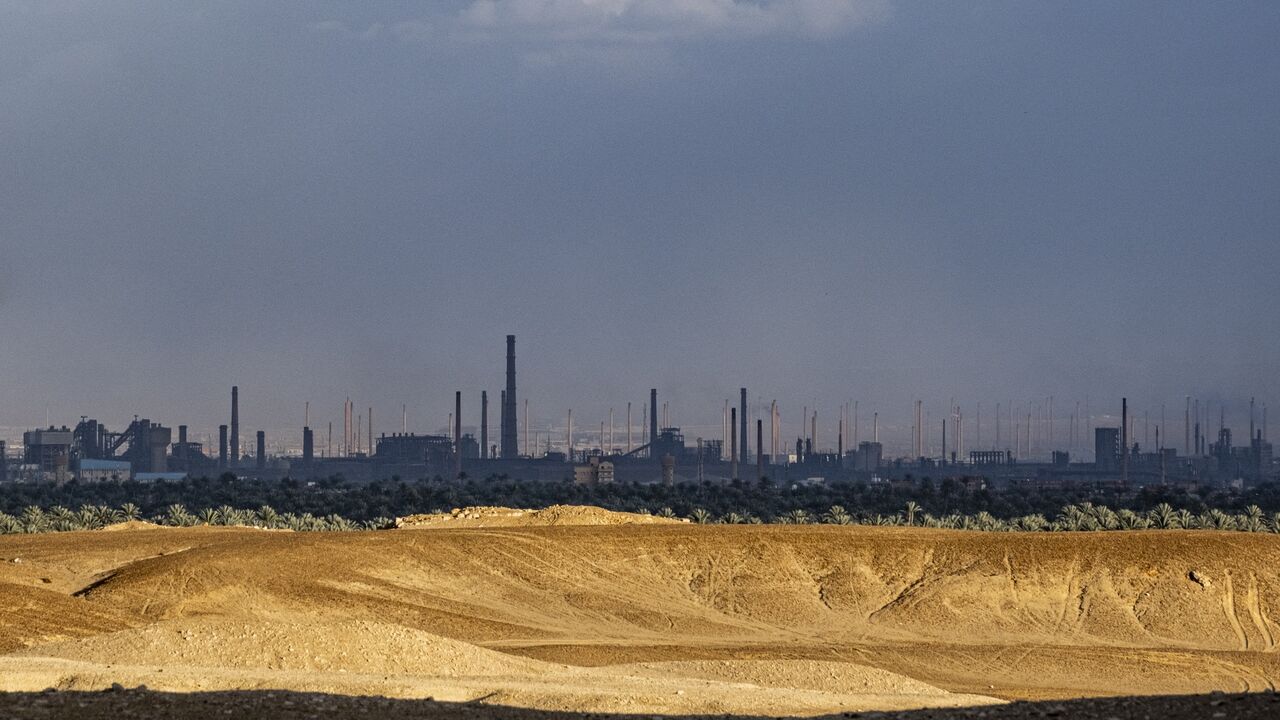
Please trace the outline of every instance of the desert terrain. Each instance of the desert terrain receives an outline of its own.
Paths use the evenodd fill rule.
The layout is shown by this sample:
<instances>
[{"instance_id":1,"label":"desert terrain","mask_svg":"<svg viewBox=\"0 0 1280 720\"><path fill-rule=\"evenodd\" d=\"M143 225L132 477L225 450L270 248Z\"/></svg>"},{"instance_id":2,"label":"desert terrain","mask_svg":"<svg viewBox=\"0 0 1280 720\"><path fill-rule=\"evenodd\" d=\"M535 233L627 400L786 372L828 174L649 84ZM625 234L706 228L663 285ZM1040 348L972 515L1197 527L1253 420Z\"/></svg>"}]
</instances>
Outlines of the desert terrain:
<instances>
[{"instance_id":1,"label":"desert terrain","mask_svg":"<svg viewBox=\"0 0 1280 720\"><path fill-rule=\"evenodd\" d=\"M1240 703L1232 715L1245 716L1275 695L1208 695L1272 691L1280 672L1275 614L1280 605L1280 536L1222 532L995 533L891 527L699 525L580 508L555 508L537 512L491 509L401 519L398 529L372 532L300 533L239 528L161 528L138 522L104 531L0 536L0 692L0 701L18 717L53 717L64 704L86 716L156 712L198 699L207 710L225 702L263 714L311 716L317 708L347 708L334 716L394 710L406 714L522 713L560 717L572 713L805 716L907 710L907 717L943 717L955 712L1013 718L1020 708L1107 708L1141 695L1182 708ZM1160 700L1174 695L1205 695L1195 700Z\"/></svg>"}]
</instances>

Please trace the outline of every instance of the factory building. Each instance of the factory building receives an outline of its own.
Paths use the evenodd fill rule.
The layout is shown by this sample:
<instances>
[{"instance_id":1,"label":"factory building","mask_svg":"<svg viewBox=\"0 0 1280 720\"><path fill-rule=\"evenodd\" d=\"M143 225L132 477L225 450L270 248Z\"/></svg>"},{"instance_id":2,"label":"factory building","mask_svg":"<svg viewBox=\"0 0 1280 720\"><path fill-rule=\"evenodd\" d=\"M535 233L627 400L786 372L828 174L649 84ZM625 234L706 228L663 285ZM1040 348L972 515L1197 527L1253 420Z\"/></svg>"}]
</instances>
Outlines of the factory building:
<instances>
[{"instance_id":1,"label":"factory building","mask_svg":"<svg viewBox=\"0 0 1280 720\"><path fill-rule=\"evenodd\" d=\"M51 426L47 429L24 432L24 464L36 467L41 472L65 475L70 470L71 450L73 439L73 433L69 427L56 428Z\"/></svg>"},{"instance_id":2,"label":"factory building","mask_svg":"<svg viewBox=\"0 0 1280 720\"><path fill-rule=\"evenodd\" d=\"M610 484L615 481L614 464L597 456L591 456L588 463L574 465L574 483L581 485L591 485Z\"/></svg>"},{"instance_id":3,"label":"factory building","mask_svg":"<svg viewBox=\"0 0 1280 720\"><path fill-rule=\"evenodd\" d=\"M375 461L381 464L401 464L405 465L420 464L436 467L447 465L452 457L453 451L452 443L449 437L444 435L384 434L377 439Z\"/></svg>"},{"instance_id":4,"label":"factory building","mask_svg":"<svg viewBox=\"0 0 1280 720\"><path fill-rule=\"evenodd\" d=\"M1118 428L1095 428L1095 468L1100 471L1112 471L1120 468L1121 460L1120 432Z\"/></svg>"}]
</instances>

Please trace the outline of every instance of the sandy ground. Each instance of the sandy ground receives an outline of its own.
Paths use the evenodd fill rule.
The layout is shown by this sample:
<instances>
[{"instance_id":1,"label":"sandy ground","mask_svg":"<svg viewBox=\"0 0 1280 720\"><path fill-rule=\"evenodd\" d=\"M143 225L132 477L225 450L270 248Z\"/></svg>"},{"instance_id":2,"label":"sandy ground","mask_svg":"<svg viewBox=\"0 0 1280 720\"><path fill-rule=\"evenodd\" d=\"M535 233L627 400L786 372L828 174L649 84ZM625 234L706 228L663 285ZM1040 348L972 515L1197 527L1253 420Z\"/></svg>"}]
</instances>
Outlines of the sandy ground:
<instances>
[{"instance_id":1,"label":"sandy ground","mask_svg":"<svg viewBox=\"0 0 1280 720\"><path fill-rule=\"evenodd\" d=\"M528 713L811 715L974 706L996 713L993 704L1028 699L1041 705L1013 705L1034 714L1070 698L1268 691L1280 674L1274 613L1280 602L1280 536L1194 531L1056 534L990 534L921 529L811 526L695 526L575 507L534 514L498 508L419 518L385 532L303 534L230 528L155 528L142 525L105 532L0 537L0 692L0 707L32 717L74 697L89 710L134 702L134 694L79 692L145 685L176 715L185 702L246 704L283 717L314 701L330 706L403 700L396 710L430 716L509 707ZM1268 707L1272 694L1241 699L1239 708ZM281 691L330 694L289 696L294 705L281 705Z\"/></svg>"}]
</instances>

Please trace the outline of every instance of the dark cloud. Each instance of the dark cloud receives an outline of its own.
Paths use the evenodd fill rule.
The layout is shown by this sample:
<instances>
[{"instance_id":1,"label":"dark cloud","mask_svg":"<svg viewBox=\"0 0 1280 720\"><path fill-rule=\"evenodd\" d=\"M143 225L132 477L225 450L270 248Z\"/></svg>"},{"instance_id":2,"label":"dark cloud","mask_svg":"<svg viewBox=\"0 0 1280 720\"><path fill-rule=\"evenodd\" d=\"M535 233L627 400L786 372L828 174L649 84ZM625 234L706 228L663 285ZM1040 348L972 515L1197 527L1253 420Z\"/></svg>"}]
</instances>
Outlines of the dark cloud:
<instances>
[{"instance_id":1,"label":"dark cloud","mask_svg":"<svg viewBox=\"0 0 1280 720\"><path fill-rule=\"evenodd\" d=\"M978 3L892 6L845 0L583 2L577 0L486 3L9 3L0 9L0 222L5 376L20 378L0 404L0 426L94 414L111 423L136 413L210 429L225 415L227 385L245 389L246 421L273 429L297 426L304 400L335 418L348 394L390 423L404 403L423 428L442 425L455 389L499 389L504 333L520 334L521 381L537 418L598 417L657 386L668 389L676 419L698 433L718 433L721 402L745 383L761 398L778 398L793 425L802 405L821 405L826 418L847 397L901 426L915 397L983 406L1055 395L1061 409L1088 395L1096 408L1125 392L1149 409L1191 393L1241 399L1277 396L1278 336L1267 331L1280 257L1280 176L1278 12L1274 5Z\"/></svg>"}]
</instances>

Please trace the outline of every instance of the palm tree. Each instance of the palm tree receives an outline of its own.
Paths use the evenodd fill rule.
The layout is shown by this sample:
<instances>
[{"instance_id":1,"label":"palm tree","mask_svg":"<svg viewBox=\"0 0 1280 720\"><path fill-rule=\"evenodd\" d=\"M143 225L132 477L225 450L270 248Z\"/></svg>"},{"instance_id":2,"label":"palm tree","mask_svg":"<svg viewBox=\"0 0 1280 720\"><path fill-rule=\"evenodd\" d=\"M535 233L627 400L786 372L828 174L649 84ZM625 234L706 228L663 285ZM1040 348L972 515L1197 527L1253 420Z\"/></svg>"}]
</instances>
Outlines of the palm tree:
<instances>
[{"instance_id":1,"label":"palm tree","mask_svg":"<svg viewBox=\"0 0 1280 720\"><path fill-rule=\"evenodd\" d=\"M0 535L9 534L16 534L22 532L23 527L21 521L13 516L0 511Z\"/></svg>"},{"instance_id":2,"label":"palm tree","mask_svg":"<svg viewBox=\"0 0 1280 720\"><path fill-rule=\"evenodd\" d=\"M1119 518L1116 512L1105 506L1100 505L1093 508L1092 515L1100 529L1107 530L1115 530L1120 528L1120 523Z\"/></svg>"},{"instance_id":3,"label":"palm tree","mask_svg":"<svg viewBox=\"0 0 1280 720\"><path fill-rule=\"evenodd\" d=\"M262 527L270 529L277 527L280 517L274 508L268 505L264 505L256 512L257 520L257 524Z\"/></svg>"},{"instance_id":4,"label":"palm tree","mask_svg":"<svg viewBox=\"0 0 1280 720\"><path fill-rule=\"evenodd\" d=\"M703 508L699 507L694 509L691 513L690 518L691 521L698 524L708 524L713 521L713 517L710 512Z\"/></svg>"},{"instance_id":5,"label":"palm tree","mask_svg":"<svg viewBox=\"0 0 1280 720\"><path fill-rule=\"evenodd\" d=\"M164 520L166 524L178 527L188 526L194 523L194 519L183 504L172 504L165 509Z\"/></svg>"},{"instance_id":6,"label":"palm tree","mask_svg":"<svg viewBox=\"0 0 1280 720\"><path fill-rule=\"evenodd\" d=\"M142 514L140 508L136 505L132 503L126 503L120 507L120 517L125 521L135 521L140 519Z\"/></svg>"},{"instance_id":7,"label":"palm tree","mask_svg":"<svg viewBox=\"0 0 1280 720\"><path fill-rule=\"evenodd\" d=\"M1159 529L1173 529L1179 527L1178 522L1178 517L1171 505L1167 503L1160 503L1153 508L1149 514L1149 520L1151 525Z\"/></svg>"},{"instance_id":8,"label":"palm tree","mask_svg":"<svg viewBox=\"0 0 1280 720\"><path fill-rule=\"evenodd\" d=\"M1280 511L1272 515L1268 524L1270 530L1274 533L1280 533Z\"/></svg>"},{"instance_id":9,"label":"palm tree","mask_svg":"<svg viewBox=\"0 0 1280 720\"><path fill-rule=\"evenodd\" d=\"M1117 525L1118 529L1129 530L1144 529L1150 526L1146 518L1128 509L1122 509L1116 513Z\"/></svg>"},{"instance_id":10,"label":"palm tree","mask_svg":"<svg viewBox=\"0 0 1280 720\"><path fill-rule=\"evenodd\" d=\"M321 521L319 529L323 529L333 531L348 531L357 529L356 525L348 520L337 514L330 514Z\"/></svg>"},{"instance_id":11,"label":"palm tree","mask_svg":"<svg viewBox=\"0 0 1280 720\"><path fill-rule=\"evenodd\" d=\"M802 509L797 508L786 512L779 516L778 521L783 524L807 524L811 522L810 517L807 512Z\"/></svg>"},{"instance_id":12,"label":"palm tree","mask_svg":"<svg viewBox=\"0 0 1280 720\"><path fill-rule=\"evenodd\" d=\"M720 518L720 522L724 524L743 524L746 522L746 518L742 515L736 512L731 511Z\"/></svg>"},{"instance_id":13,"label":"palm tree","mask_svg":"<svg viewBox=\"0 0 1280 720\"><path fill-rule=\"evenodd\" d=\"M1004 524L987 511L981 511L974 519L974 524L977 529L985 531L1003 530Z\"/></svg>"},{"instance_id":14,"label":"palm tree","mask_svg":"<svg viewBox=\"0 0 1280 720\"><path fill-rule=\"evenodd\" d=\"M921 510L919 504L914 501L908 501L905 506L906 525L914 527L916 514Z\"/></svg>"},{"instance_id":15,"label":"palm tree","mask_svg":"<svg viewBox=\"0 0 1280 720\"><path fill-rule=\"evenodd\" d=\"M1235 522L1231 516L1216 508L1210 510L1202 516L1201 525L1206 528L1218 530L1227 530L1234 529Z\"/></svg>"},{"instance_id":16,"label":"palm tree","mask_svg":"<svg viewBox=\"0 0 1280 720\"><path fill-rule=\"evenodd\" d=\"M35 533L44 532L49 529L50 520L42 508L33 505L25 507L19 518L24 533Z\"/></svg>"},{"instance_id":17,"label":"palm tree","mask_svg":"<svg viewBox=\"0 0 1280 720\"><path fill-rule=\"evenodd\" d=\"M1193 529L1197 527L1197 517L1186 508L1183 508L1175 512L1175 522L1174 527L1185 529Z\"/></svg>"},{"instance_id":18,"label":"palm tree","mask_svg":"<svg viewBox=\"0 0 1280 720\"><path fill-rule=\"evenodd\" d=\"M232 507L224 504L218 508L215 512L216 523L220 525L231 526L240 524L240 515L239 511Z\"/></svg>"},{"instance_id":19,"label":"palm tree","mask_svg":"<svg viewBox=\"0 0 1280 720\"><path fill-rule=\"evenodd\" d=\"M1039 514L1033 514L1020 517L1014 523L1015 528L1022 531L1033 532L1043 531L1048 526L1048 522L1044 516Z\"/></svg>"},{"instance_id":20,"label":"palm tree","mask_svg":"<svg viewBox=\"0 0 1280 720\"><path fill-rule=\"evenodd\" d=\"M209 526L215 525L218 520L218 512L212 508L202 508L196 515L198 521L202 524Z\"/></svg>"},{"instance_id":21,"label":"palm tree","mask_svg":"<svg viewBox=\"0 0 1280 720\"><path fill-rule=\"evenodd\" d=\"M841 505L834 505L824 514L822 519L826 524L847 525L852 524L853 520L852 516Z\"/></svg>"},{"instance_id":22,"label":"palm tree","mask_svg":"<svg viewBox=\"0 0 1280 720\"><path fill-rule=\"evenodd\" d=\"M1245 513L1234 518L1234 522L1236 529L1245 532L1263 532L1266 528L1265 524L1261 517L1257 517Z\"/></svg>"},{"instance_id":23,"label":"palm tree","mask_svg":"<svg viewBox=\"0 0 1280 720\"><path fill-rule=\"evenodd\" d=\"M669 507L662 507L656 514L657 518L658 517L669 519L674 519L677 517L673 509Z\"/></svg>"}]
</instances>

